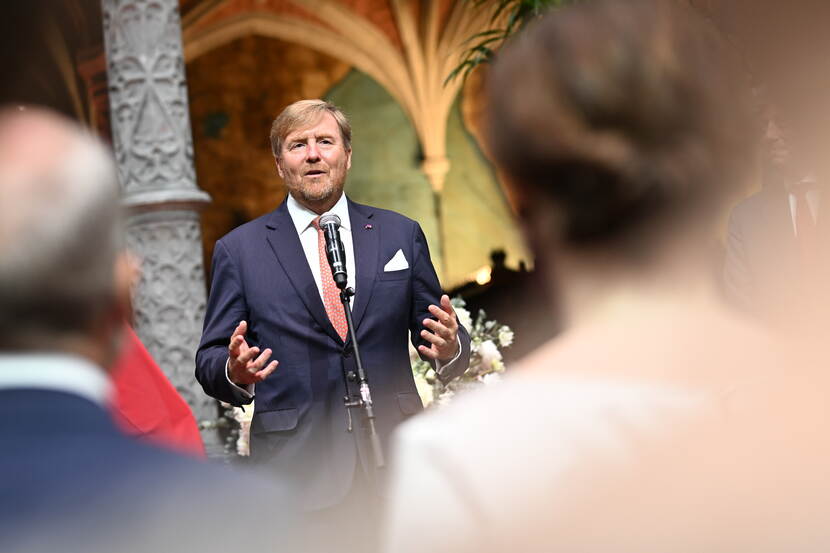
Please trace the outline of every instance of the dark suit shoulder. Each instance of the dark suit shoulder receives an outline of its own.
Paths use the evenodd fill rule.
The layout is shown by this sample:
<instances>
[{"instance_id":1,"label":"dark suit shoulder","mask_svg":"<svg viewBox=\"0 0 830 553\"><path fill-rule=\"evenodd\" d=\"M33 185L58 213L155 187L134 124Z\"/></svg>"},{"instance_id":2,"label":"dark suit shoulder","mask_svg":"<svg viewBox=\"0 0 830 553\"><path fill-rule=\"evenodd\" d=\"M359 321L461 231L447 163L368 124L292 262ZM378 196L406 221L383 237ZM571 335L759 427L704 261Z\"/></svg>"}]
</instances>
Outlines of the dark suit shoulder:
<instances>
[{"instance_id":1,"label":"dark suit shoulder","mask_svg":"<svg viewBox=\"0 0 830 553\"><path fill-rule=\"evenodd\" d=\"M231 230L217 241L225 244L250 238L254 234L263 233L268 225L275 212L270 212L245 223Z\"/></svg>"},{"instance_id":2,"label":"dark suit shoulder","mask_svg":"<svg viewBox=\"0 0 830 553\"><path fill-rule=\"evenodd\" d=\"M744 199L735 206L734 211L740 213L751 213L759 210L766 209L772 204L776 204L782 201L786 201L787 193L783 187L777 186L769 186L758 191Z\"/></svg>"},{"instance_id":3,"label":"dark suit shoulder","mask_svg":"<svg viewBox=\"0 0 830 553\"><path fill-rule=\"evenodd\" d=\"M235 251L245 247L245 245L258 238L266 236L268 231L285 223L291 224L291 220L287 209L286 203L283 201L278 208L243 224L231 230L216 242L217 248L221 245L226 247L229 251Z\"/></svg>"},{"instance_id":4,"label":"dark suit shoulder","mask_svg":"<svg viewBox=\"0 0 830 553\"><path fill-rule=\"evenodd\" d=\"M404 215L394 211L382 208L357 203L349 200L354 210L366 217L371 216L382 223L388 223L409 226L415 226L420 224L418 222Z\"/></svg>"},{"instance_id":5,"label":"dark suit shoulder","mask_svg":"<svg viewBox=\"0 0 830 553\"><path fill-rule=\"evenodd\" d=\"M770 221L776 217L770 217L773 215L779 215L787 209L788 203L786 190L778 186L770 186L759 191L740 201L733 209L730 216L730 225L735 225L756 224Z\"/></svg>"}]
</instances>

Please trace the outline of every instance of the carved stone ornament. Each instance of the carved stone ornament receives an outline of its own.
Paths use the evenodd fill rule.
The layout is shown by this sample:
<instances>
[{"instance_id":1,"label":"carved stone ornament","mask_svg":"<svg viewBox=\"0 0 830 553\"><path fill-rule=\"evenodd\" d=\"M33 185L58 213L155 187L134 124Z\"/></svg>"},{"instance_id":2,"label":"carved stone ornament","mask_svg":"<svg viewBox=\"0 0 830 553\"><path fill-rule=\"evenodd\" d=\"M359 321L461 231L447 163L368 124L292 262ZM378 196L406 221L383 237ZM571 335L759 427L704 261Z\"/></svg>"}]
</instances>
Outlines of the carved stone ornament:
<instances>
[{"instance_id":1,"label":"carved stone ornament","mask_svg":"<svg viewBox=\"0 0 830 553\"><path fill-rule=\"evenodd\" d=\"M136 331L152 356L190 406L198 421L212 421L217 417L216 402L204 394L194 377L194 356L200 337L205 308L205 290L200 225L197 209L211 198L196 185L178 7L178 0L102 0L112 133L123 203L131 213L127 225L128 248L141 259L142 273L134 298ZM210 429L202 434L209 455L221 450L218 434Z\"/></svg>"},{"instance_id":2,"label":"carved stone ornament","mask_svg":"<svg viewBox=\"0 0 830 553\"><path fill-rule=\"evenodd\" d=\"M151 204L161 201L201 202L208 201L208 196L197 188L193 163L193 148L189 120L178 2L174 0L103 0L102 5L114 147L118 165L121 186L128 206Z\"/></svg>"}]
</instances>

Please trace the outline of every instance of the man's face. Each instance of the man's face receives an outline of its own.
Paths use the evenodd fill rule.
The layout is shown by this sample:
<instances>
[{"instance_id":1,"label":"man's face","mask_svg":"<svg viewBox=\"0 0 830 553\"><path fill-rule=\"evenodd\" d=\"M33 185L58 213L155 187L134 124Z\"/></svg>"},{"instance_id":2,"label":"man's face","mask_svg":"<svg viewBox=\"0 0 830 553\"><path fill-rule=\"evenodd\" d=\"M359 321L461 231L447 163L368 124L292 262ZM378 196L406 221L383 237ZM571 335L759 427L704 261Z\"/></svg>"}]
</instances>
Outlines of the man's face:
<instances>
[{"instance_id":1,"label":"man's face","mask_svg":"<svg viewBox=\"0 0 830 553\"><path fill-rule=\"evenodd\" d=\"M785 130L775 119L771 118L768 123L764 138L768 147L770 160L773 165L778 166L784 166L791 161L791 155L787 142L788 136Z\"/></svg>"},{"instance_id":2,"label":"man's face","mask_svg":"<svg viewBox=\"0 0 830 553\"><path fill-rule=\"evenodd\" d=\"M289 133L283 143L277 162L278 173L283 179L290 193L298 202L312 210L329 209L340 197L351 162L351 150L346 150L336 121L330 113L324 113L317 122L310 126L298 129Z\"/></svg>"}]
</instances>

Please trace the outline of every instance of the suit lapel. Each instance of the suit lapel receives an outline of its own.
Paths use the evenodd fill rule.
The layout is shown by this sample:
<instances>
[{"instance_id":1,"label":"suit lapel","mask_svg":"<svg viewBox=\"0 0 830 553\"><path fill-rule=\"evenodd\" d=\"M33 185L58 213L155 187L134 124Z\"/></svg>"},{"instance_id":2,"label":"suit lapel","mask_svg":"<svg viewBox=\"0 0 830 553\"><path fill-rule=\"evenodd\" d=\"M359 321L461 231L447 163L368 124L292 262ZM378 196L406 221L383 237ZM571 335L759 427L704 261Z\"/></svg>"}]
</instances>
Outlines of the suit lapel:
<instances>
[{"instance_id":1,"label":"suit lapel","mask_svg":"<svg viewBox=\"0 0 830 553\"><path fill-rule=\"evenodd\" d=\"M380 230L373 218L372 208L349 201L349 213L352 230L352 237L356 270L356 293L353 311L354 328L358 328L365 312L371 296L377 271L379 252L379 234Z\"/></svg>"},{"instance_id":2,"label":"suit lapel","mask_svg":"<svg viewBox=\"0 0 830 553\"><path fill-rule=\"evenodd\" d=\"M775 249L771 251L777 250L777 255L788 258L788 262L797 262L797 246L789 200L789 194L784 187L770 187L766 201L767 211L766 216L758 221L770 236L765 242Z\"/></svg>"},{"instance_id":3,"label":"suit lapel","mask_svg":"<svg viewBox=\"0 0 830 553\"><path fill-rule=\"evenodd\" d=\"M303 303L315 320L329 336L342 343L342 341L330 321L327 314L299 238L287 208L287 204L283 202L279 208L273 212L266 224L270 231L267 235L267 240L282 267Z\"/></svg>"}]
</instances>

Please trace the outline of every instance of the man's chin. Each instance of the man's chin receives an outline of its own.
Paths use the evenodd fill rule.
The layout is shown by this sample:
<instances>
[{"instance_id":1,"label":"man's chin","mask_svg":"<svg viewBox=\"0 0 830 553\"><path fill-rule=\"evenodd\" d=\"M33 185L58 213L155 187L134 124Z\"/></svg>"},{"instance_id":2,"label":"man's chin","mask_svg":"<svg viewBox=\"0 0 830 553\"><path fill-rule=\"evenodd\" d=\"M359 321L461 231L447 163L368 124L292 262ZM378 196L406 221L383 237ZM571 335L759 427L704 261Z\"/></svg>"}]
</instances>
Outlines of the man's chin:
<instances>
[{"instance_id":1,"label":"man's chin","mask_svg":"<svg viewBox=\"0 0 830 553\"><path fill-rule=\"evenodd\" d=\"M328 191L324 193L309 193L305 192L301 193L301 195L305 201L313 203L318 203L326 201L332 197L332 191Z\"/></svg>"},{"instance_id":2,"label":"man's chin","mask_svg":"<svg viewBox=\"0 0 830 553\"><path fill-rule=\"evenodd\" d=\"M307 188L300 191L300 194L305 201L312 203L320 203L332 199L337 193L336 187L330 186L324 187L326 188L308 190Z\"/></svg>"}]
</instances>

